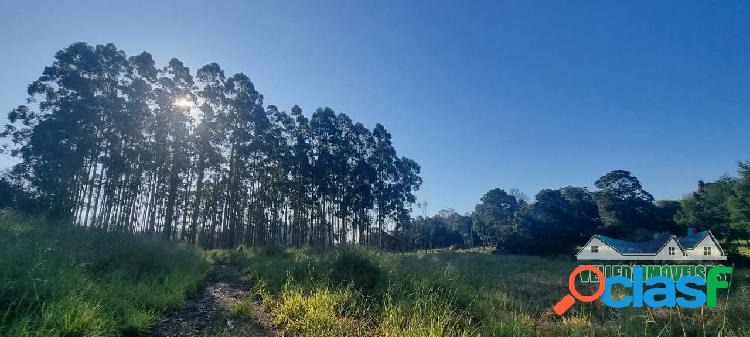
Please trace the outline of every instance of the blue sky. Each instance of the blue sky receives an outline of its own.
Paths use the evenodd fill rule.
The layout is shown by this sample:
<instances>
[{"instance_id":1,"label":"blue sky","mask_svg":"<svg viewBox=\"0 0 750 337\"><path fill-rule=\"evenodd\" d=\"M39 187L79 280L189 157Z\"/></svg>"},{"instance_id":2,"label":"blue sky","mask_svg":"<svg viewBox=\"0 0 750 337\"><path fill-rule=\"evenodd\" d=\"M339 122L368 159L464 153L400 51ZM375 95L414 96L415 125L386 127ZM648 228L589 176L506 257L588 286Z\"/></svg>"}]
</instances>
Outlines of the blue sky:
<instances>
[{"instance_id":1,"label":"blue sky","mask_svg":"<svg viewBox=\"0 0 750 337\"><path fill-rule=\"evenodd\" d=\"M424 182L418 198L428 201L430 213L448 207L467 212L490 187L517 188L531 197L540 189L567 186L590 186L597 177L612 169L630 169L657 198L676 198L695 189L697 179L713 180L723 173L734 174L737 160L750 160L750 4L741 2L595 1L556 2L436 1L243 1L191 2L20 1L0 4L0 108L3 114L24 101L26 88L52 60L55 52L78 40L93 43L113 42L131 55L146 49L163 65L174 55L193 68L216 61L228 72L248 73L269 103L286 109L298 103L308 114L318 106L328 106L372 127L378 121L391 130L398 152L421 163ZM7 167L12 161L2 157L0 167Z\"/></svg>"}]
</instances>

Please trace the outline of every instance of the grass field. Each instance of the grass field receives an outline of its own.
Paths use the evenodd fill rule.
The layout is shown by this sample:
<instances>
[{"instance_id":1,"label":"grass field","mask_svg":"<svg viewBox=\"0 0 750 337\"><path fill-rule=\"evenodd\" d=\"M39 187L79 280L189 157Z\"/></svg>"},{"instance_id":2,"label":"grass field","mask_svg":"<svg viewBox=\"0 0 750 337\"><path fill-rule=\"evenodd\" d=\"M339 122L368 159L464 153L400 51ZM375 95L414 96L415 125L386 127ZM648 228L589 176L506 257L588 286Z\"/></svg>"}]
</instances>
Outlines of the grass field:
<instances>
[{"instance_id":1,"label":"grass field","mask_svg":"<svg viewBox=\"0 0 750 337\"><path fill-rule=\"evenodd\" d=\"M187 294L198 287L207 269L207 264L198 252L152 241L136 239L129 235L68 228L64 223L50 223L47 219L20 217L9 211L0 210L0 337L117 336L141 332L151 327L162 312L180 304Z\"/></svg>"},{"instance_id":2,"label":"grass field","mask_svg":"<svg viewBox=\"0 0 750 337\"><path fill-rule=\"evenodd\" d=\"M407 253L382 253L365 250L341 250L333 252L315 252L307 250L238 250L234 251L214 251L209 254L213 259L224 260L242 267L255 285L255 295L263 299L278 326L292 336L607 336L750 336L750 274L740 269L733 276L730 294L720 293L719 307L698 309L610 309L598 301L590 304L577 303L562 319L549 309L565 293L567 276L577 263L571 259L554 259L523 256L508 256L494 255L487 251L442 251Z\"/></svg>"},{"instance_id":3,"label":"grass field","mask_svg":"<svg viewBox=\"0 0 750 337\"><path fill-rule=\"evenodd\" d=\"M750 274L744 269L735 270L729 294L720 292L719 307L696 309L610 309L598 301L590 304L577 303L562 319L552 312L550 307L565 294L567 275L577 263L571 258L546 258L492 254L481 250L447 250L404 253L389 253L363 249L341 249L322 252L306 249L240 249L202 252L152 240L142 240L129 235L77 229L42 219L20 217L9 211L0 211L0 336L129 336L145 333L168 310L181 304L204 281L210 262L238 267L252 288L251 295L236 302L230 312L231 317L252 321L255 302L261 300L276 327L289 336L679 336L750 336Z\"/></svg>"}]
</instances>

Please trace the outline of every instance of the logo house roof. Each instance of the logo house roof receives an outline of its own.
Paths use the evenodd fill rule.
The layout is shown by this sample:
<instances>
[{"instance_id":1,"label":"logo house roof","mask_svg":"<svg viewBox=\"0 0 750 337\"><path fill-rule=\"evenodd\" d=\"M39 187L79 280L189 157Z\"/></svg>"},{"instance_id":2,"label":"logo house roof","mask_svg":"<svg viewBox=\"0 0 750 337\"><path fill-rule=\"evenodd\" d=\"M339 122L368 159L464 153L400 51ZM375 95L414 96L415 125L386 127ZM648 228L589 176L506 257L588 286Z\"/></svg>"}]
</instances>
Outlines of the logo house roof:
<instances>
[{"instance_id":1,"label":"logo house roof","mask_svg":"<svg viewBox=\"0 0 750 337\"><path fill-rule=\"evenodd\" d=\"M643 242L633 242L611 238L603 235L595 235L596 238L603 242L622 255L656 255L674 238L681 250L683 250L678 239L673 235L659 237L659 238Z\"/></svg>"},{"instance_id":2,"label":"logo house roof","mask_svg":"<svg viewBox=\"0 0 750 337\"><path fill-rule=\"evenodd\" d=\"M633 242L616 239L602 235L593 235L586 244L581 247L576 255L578 256L590 245L592 240L596 239L611 248L618 254L622 256L657 256L667 245L673 238L682 255L687 254L687 250L695 249L706 237L710 237L714 245L719 249L721 256L725 256L724 252L718 242L709 230L704 231L679 237L672 235L663 235L652 240L641 242Z\"/></svg>"}]
</instances>

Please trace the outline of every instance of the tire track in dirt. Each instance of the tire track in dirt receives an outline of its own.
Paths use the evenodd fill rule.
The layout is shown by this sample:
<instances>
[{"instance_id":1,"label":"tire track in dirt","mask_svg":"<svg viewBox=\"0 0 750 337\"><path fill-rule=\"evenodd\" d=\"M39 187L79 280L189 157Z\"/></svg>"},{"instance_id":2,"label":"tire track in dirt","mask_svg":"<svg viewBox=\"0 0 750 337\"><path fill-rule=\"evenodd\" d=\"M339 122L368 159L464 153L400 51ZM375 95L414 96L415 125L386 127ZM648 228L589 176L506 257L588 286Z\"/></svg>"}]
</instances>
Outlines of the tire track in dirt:
<instances>
[{"instance_id":1,"label":"tire track in dirt","mask_svg":"<svg viewBox=\"0 0 750 337\"><path fill-rule=\"evenodd\" d=\"M170 313L145 336L152 337L206 337L221 336L252 337L270 337L281 336L272 329L269 317L263 310L260 302L253 302L253 317L236 318L231 316L229 311L239 299L247 298L249 294L249 286L247 281L243 281L238 272L230 266L219 264L214 264L208 276L206 285L197 293L190 298L178 309Z\"/></svg>"}]
</instances>

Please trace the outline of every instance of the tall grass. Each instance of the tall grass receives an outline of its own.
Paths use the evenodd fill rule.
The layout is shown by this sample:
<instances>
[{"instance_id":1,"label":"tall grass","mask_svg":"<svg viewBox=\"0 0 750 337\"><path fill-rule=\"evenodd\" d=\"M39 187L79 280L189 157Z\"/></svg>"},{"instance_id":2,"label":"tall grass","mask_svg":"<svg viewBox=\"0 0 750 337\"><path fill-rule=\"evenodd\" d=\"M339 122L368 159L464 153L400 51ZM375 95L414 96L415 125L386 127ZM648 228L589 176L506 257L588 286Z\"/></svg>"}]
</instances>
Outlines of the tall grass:
<instances>
[{"instance_id":1,"label":"tall grass","mask_svg":"<svg viewBox=\"0 0 750 337\"><path fill-rule=\"evenodd\" d=\"M215 251L208 254L242 267L245 273L255 284L254 294L262 298L271 311L275 323L291 336L471 336L477 334L474 319L467 311L465 301L457 301L451 289L441 284L426 283L395 275L398 271L385 266L384 255L365 250L339 250L328 252L315 252L307 250L280 251L276 250L240 250L231 251Z\"/></svg>"},{"instance_id":2,"label":"tall grass","mask_svg":"<svg viewBox=\"0 0 750 337\"><path fill-rule=\"evenodd\" d=\"M576 264L572 259L493 255L485 251L439 251L396 254L357 249L346 249L329 252L306 250L241 250L215 251L211 254L243 268L245 273L255 284L255 294L267 304L276 323L290 336L591 336L750 336L750 274L741 268L735 272L729 296L723 292L719 307L695 309L662 308L658 309L638 308L613 310L600 303L578 303L562 318L551 312L551 307L566 291L567 276Z\"/></svg>"},{"instance_id":3,"label":"tall grass","mask_svg":"<svg viewBox=\"0 0 750 337\"><path fill-rule=\"evenodd\" d=\"M181 303L188 293L197 289L207 270L207 265L196 251L180 248L170 244L137 239L129 235L68 227L64 222L55 222L48 219L24 217L7 210L0 210L0 336L19 337L24 336L114 336L145 331L154 324L160 313Z\"/></svg>"}]
</instances>

